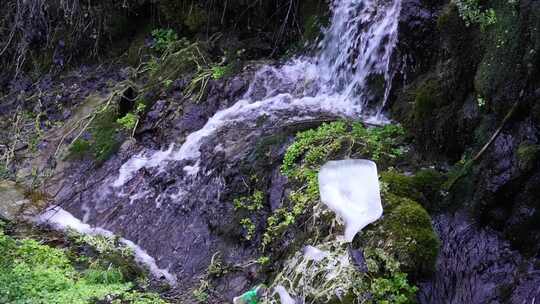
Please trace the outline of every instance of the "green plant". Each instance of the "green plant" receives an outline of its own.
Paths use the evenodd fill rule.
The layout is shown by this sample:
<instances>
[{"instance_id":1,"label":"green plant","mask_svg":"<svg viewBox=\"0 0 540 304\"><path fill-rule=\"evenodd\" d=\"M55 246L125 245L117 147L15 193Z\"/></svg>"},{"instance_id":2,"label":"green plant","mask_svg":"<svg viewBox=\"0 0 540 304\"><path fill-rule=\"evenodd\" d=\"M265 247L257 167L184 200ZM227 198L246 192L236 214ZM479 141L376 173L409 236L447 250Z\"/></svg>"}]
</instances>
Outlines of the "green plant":
<instances>
[{"instance_id":1,"label":"green plant","mask_svg":"<svg viewBox=\"0 0 540 304\"><path fill-rule=\"evenodd\" d=\"M246 232L245 238L248 240L251 240L254 235L256 228L254 224L251 219L247 218L244 218L240 220L240 223L245 230Z\"/></svg>"},{"instance_id":2,"label":"green plant","mask_svg":"<svg viewBox=\"0 0 540 304\"><path fill-rule=\"evenodd\" d=\"M210 277L216 278L220 277L224 275L228 272L228 268L226 264L223 261L221 257L221 253L220 252L216 252L212 257L209 265L207 271L207 275Z\"/></svg>"},{"instance_id":3,"label":"green plant","mask_svg":"<svg viewBox=\"0 0 540 304\"><path fill-rule=\"evenodd\" d=\"M339 156L344 157L349 157L353 156L369 158L382 164L388 164L402 157L406 150L401 143L405 134L403 127L396 125L390 125L374 128L365 128L361 123L349 123L342 121L322 124L319 128L305 131L298 133L295 140L288 148L284 156L281 172L299 187L288 195L289 204L274 211L272 215L268 217L265 231L263 235L262 244L264 248L281 234L303 214L313 206L319 200L318 175L319 168L326 162Z\"/></svg>"},{"instance_id":4,"label":"green plant","mask_svg":"<svg viewBox=\"0 0 540 304\"><path fill-rule=\"evenodd\" d=\"M257 263L260 265L268 265L270 262L270 257L266 256L262 256L257 259Z\"/></svg>"},{"instance_id":5,"label":"green plant","mask_svg":"<svg viewBox=\"0 0 540 304\"><path fill-rule=\"evenodd\" d=\"M234 68L232 63L231 63L227 65L216 65L211 67L212 77L214 80L218 80L227 77L233 73Z\"/></svg>"},{"instance_id":6,"label":"green plant","mask_svg":"<svg viewBox=\"0 0 540 304\"><path fill-rule=\"evenodd\" d=\"M233 203L235 210L240 210L244 209L250 211L255 211L260 210L264 207L264 203L265 195L262 191L258 190L255 190L252 195L248 196L244 196L237 198L233 200Z\"/></svg>"},{"instance_id":7,"label":"green plant","mask_svg":"<svg viewBox=\"0 0 540 304\"><path fill-rule=\"evenodd\" d=\"M152 31L152 36L154 40L154 44L153 44L152 48L161 53L165 51L173 45L178 39L178 35L171 29L156 29Z\"/></svg>"},{"instance_id":8,"label":"green plant","mask_svg":"<svg viewBox=\"0 0 540 304\"><path fill-rule=\"evenodd\" d=\"M123 128L128 131L131 131L132 136L140 120L140 117L146 108L145 104L141 102L139 102L136 106L134 111L126 113L127 114L120 118L118 118L116 122Z\"/></svg>"},{"instance_id":9,"label":"green plant","mask_svg":"<svg viewBox=\"0 0 540 304\"><path fill-rule=\"evenodd\" d=\"M489 26L494 24L498 21L494 9L490 8L486 9L482 9L479 0L456 0L455 3L458 8L460 16L465 22L467 26L474 24L480 25L481 29L484 30Z\"/></svg>"},{"instance_id":10,"label":"green plant","mask_svg":"<svg viewBox=\"0 0 540 304\"><path fill-rule=\"evenodd\" d=\"M192 292L193 295L196 300L201 303L206 303L208 300L209 296L208 291L210 288L210 284L208 280L202 279L200 281L199 287Z\"/></svg>"},{"instance_id":11,"label":"green plant","mask_svg":"<svg viewBox=\"0 0 540 304\"><path fill-rule=\"evenodd\" d=\"M6 303L86 303L95 298L99 299L111 294L119 294L131 289L131 283L124 282L122 278L114 268L96 268L79 274L72 265L65 251L40 244L33 240L16 240L0 232L0 301Z\"/></svg>"},{"instance_id":12,"label":"green plant","mask_svg":"<svg viewBox=\"0 0 540 304\"><path fill-rule=\"evenodd\" d=\"M136 125L138 120L138 118L135 114L131 113L127 113L126 115L118 119L117 118L117 123L121 125L124 129L128 130L132 130Z\"/></svg>"}]
</instances>

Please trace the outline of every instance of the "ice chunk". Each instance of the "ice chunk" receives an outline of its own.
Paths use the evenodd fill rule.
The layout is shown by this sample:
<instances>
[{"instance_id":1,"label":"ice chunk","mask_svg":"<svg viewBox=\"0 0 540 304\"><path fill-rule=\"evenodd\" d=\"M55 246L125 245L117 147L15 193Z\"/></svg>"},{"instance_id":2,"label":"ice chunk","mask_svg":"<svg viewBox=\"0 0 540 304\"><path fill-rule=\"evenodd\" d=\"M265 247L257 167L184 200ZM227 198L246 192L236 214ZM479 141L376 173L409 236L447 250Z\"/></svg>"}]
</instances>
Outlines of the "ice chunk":
<instances>
[{"instance_id":1,"label":"ice chunk","mask_svg":"<svg viewBox=\"0 0 540 304\"><path fill-rule=\"evenodd\" d=\"M313 260L316 262L318 262L322 260L326 257L328 256L328 252L323 251L313 246L307 245L304 249L304 257L308 260Z\"/></svg>"},{"instance_id":2,"label":"ice chunk","mask_svg":"<svg viewBox=\"0 0 540 304\"><path fill-rule=\"evenodd\" d=\"M109 237L113 237L114 235L111 231L98 227L94 228L89 225L82 222L67 211L57 206L52 206L32 220L35 222L42 225L47 225L57 230L64 231L68 229L72 229L82 234L95 235L99 235ZM168 272L166 269L162 269L157 266L155 259L150 256L145 250L131 241L121 237L120 242L133 251L135 260L139 264L146 266L152 275L158 278L164 277L170 284L175 285L176 283L176 277Z\"/></svg>"},{"instance_id":3,"label":"ice chunk","mask_svg":"<svg viewBox=\"0 0 540 304\"><path fill-rule=\"evenodd\" d=\"M351 160L331 161L325 164L321 169L318 176L321 201L337 214L345 222L345 240L350 242L359 231L369 224L375 221L381 217L383 212L380 194L379 184L376 164L368 160Z\"/></svg>"},{"instance_id":4,"label":"ice chunk","mask_svg":"<svg viewBox=\"0 0 540 304\"><path fill-rule=\"evenodd\" d=\"M291 297L287 291L282 285L279 285L274 288L274 290L279 294L280 298L280 303L283 304L295 304L295 300Z\"/></svg>"}]
</instances>

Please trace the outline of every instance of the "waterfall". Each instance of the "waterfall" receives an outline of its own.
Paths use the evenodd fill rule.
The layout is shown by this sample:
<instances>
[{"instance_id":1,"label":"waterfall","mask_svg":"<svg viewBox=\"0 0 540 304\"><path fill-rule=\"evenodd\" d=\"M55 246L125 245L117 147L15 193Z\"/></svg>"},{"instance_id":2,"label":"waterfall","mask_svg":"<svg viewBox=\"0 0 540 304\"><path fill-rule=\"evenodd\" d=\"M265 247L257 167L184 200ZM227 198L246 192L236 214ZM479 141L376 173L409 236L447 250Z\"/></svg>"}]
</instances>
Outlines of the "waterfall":
<instances>
[{"instance_id":1,"label":"waterfall","mask_svg":"<svg viewBox=\"0 0 540 304\"><path fill-rule=\"evenodd\" d=\"M397 40L398 19L401 7L401 0L334 0L332 4L332 19L330 25L324 32L324 38L320 41L316 56L297 58L277 67L271 66L262 67L255 75L245 95L231 107L220 111L210 118L203 128L189 135L179 150L170 146L164 151L144 151L128 160L122 167L112 186L118 187L123 186L142 168L156 168L160 171L164 171L170 161L186 161L191 164L184 166L185 173L194 176L200 171L200 149L206 139L212 136L225 127L239 123L254 128L259 118L264 117L275 125L305 120L327 115L381 122L385 120L382 111L392 82L392 73L390 68L391 56ZM378 100L374 110L368 110L368 102L371 97L368 88L369 77L379 76L384 78L384 95Z\"/></svg>"},{"instance_id":2,"label":"waterfall","mask_svg":"<svg viewBox=\"0 0 540 304\"><path fill-rule=\"evenodd\" d=\"M187 136L181 145L167 144L161 150L145 149L121 165L114 159L83 183L66 190L59 202L65 209L92 225L117 233L145 249L159 268L178 275L178 285L194 285L201 268L206 270L212 251L234 252L237 259L250 258L250 251L223 238L228 232L217 233L213 229L221 229L222 221L230 221L227 204L221 204L224 195L228 195L230 178L240 177L238 167L253 151L262 136L270 135L274 129L299 122L331 117L359 120L385 121L381 113L392 78L391 59L396 42L400 0L336 0L330 4L333 14L330 26L324 30L324 37L318 44L314 55L295 58L279 65L264 65L255 72L244 95L229 107L221 110L208 119L203 127ZM370 87L374 76L382 87L377 89L378 95L374 95Z\"/></svg>"}]
</instances>

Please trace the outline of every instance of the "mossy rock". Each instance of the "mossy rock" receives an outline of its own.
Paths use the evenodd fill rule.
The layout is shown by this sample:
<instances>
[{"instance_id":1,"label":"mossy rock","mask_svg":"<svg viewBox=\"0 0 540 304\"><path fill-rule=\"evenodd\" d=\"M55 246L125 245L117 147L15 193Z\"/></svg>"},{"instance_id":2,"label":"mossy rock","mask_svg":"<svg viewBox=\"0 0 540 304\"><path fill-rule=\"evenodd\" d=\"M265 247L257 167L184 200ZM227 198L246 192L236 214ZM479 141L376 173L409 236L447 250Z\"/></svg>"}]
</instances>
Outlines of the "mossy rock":
<instances>
[{"instance_id":1,"label":"mossy rock","mask_svg":"<svg viewBox=\"0 0 540 304\"><path fill-rule=\"evenodd\" d=\"M413 199L419 199L421 195L417 191L414 179L414 177L405 175L396 171L387 171L380 173L381 181L387 185L389 192L400 197L407 197Z\"/></svg>"},{"instance_id":2,"label":"mossy rock","mask_svg":"<svg viewBox=\"0 0 540 304\"><path fill-rule=\"evenodd\" d=\"M364 234L360 238L361 246L366 246L372 248L380 248L395 258L401 264L401 270L415 276L421 276L428 275L434 271L439 248L439 240L431 225L431 218L425 209L417 202L408 198L402 197L390 193L385 195L384 199L385 211L383 218L377 222L371 227L365 230Z\"/></svg>"},{"instance_id":3,"label":"mossy rock","mask_svg":"<svg viewBox=\"0 0 540 304\"><path fill-rule=\"evenodd\" d=\"M523 56L523 46L520 37L522 34L520 27L520 17L515 8L506 1L498 0L492 1L497 19L495 23L487 28L485 33L480 36L485 53L479 66L476 73L474 82L475 88L479 95L490 99L496 92L502 89L506 90L516 90L510 83L516 82L520 79L521 63ZM518 91L512 92L508 91L503 94L512 94L511 97L517 97ZM505 112L509 106L504 106L498 112Z\"/></svg>"},{"instance_id":4,"label":"mossy rock","mask_svg":"<svg viewBox=\"0 0 540 304\"><path fill-rule=\"evenodd\" d=\"M527 171L532 170L540 157L540 145L536 144L532 144L522 143L518 148L517 152L517 156L519 161L519 165L522 170Z\"/></svg>"},{"instance_id":5,"label":"mossy rock","mask_svg":"<svg viewBox=\"0 0 540 304\"><path fill-rule=\"evenodd\" d=\"M383 181L387 187L388 195L392 197L388 200L403 198L408 198L420 202L423 206L429 210L436 210L440 209L442 200L441 194L442 186L446 180L446 176L434 169L423 169L410 176L405 175L396 171L385 171L380 174L382 183Z\"/></svg>"},{"instance_id":6,"label":"mossy rock","mask_svg":"<svg viewBox=\"0 0 540 304\"><path fill-rule=\"evenodd\" d=\"M418 124L432 116L441 102L442 96L441 97L442 90L437 80L433 79L428 79L417 88L414 93L414 115L415 119Z\"/></svg>"}]
</instances>

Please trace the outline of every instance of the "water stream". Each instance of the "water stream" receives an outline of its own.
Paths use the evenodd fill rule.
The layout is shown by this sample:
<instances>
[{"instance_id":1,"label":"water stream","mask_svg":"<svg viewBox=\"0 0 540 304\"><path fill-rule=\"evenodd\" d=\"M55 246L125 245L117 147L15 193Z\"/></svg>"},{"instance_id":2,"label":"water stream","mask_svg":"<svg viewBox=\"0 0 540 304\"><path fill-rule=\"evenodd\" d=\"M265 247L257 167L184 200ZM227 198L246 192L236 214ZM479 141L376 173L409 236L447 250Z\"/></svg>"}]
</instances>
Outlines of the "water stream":
<instances>
[{"instance_id":1,"label":"water stream","mask_svg":"<svg viewBox=\"0 0 540 304\"><path fill-rule=\"evenodd\" d=\"M386 120L382 112L391 86L392 74L390 67L392 53L397 41L397 27L401 4L401 0L335 0L332 4L333 15L331 23L319 45L319 52L316 56L297 58L278 67L266 66L258 71L243 98L230 107L220 111L210 118L203 128L189 135L179 149L174 149L172 145L165 151L149 152L145 151L135 156L123 165L113 185L119 187L125 184L142 168L157 168L165 170L169 161L191 161L184 168L185 172L191 175L198 174L200 167L200 149L206 139L225 127L239 123L243 125L253 127L260 122L259 118L263 117L273 125L315 118L326 114L381 123ZM367 88L370 77L383 77L385 95L374 105L367 104L371 97Z\"/></svg>"},{"instance_id":2,"label":"water stream","mask_svg":"<svg viewBox=\"0 0 540 304\"><path fill-rule=\"evenodd\" d=\"M234 220L230 210L222 201L222 194L229 190L226 182L237 177L238 170L235 166L252 151L263 130L301 121L317 119L328 116L373 121L381 123L386 121L382 111L392 80L391 59L397 38L398 19L401 6L400 0L334 0L332 4L332 20L313 56L296 58L280 65L267 65L258 69L242 97L231 106L220 110L207 120L203 127L187 136L182 145L164 144L162 150L144 149L120 165L119 158L113 159L82 183L77 182L60 194L59 204L86 223L112 231L132 241L146 250L160 268L178 276L178 286L187 286L198 283L197 275L205 271L213 252L230 253L230 259L239 261L253 257L252 248L244 246L235 239L228 227ZM382 80L382 94L376 95L370 88L374 79Z\"/></svg>"}]
</instances>

